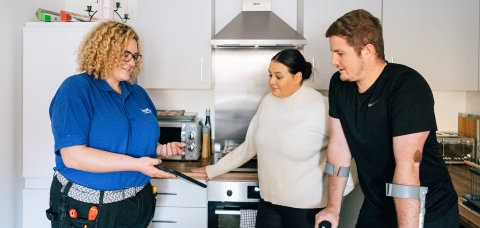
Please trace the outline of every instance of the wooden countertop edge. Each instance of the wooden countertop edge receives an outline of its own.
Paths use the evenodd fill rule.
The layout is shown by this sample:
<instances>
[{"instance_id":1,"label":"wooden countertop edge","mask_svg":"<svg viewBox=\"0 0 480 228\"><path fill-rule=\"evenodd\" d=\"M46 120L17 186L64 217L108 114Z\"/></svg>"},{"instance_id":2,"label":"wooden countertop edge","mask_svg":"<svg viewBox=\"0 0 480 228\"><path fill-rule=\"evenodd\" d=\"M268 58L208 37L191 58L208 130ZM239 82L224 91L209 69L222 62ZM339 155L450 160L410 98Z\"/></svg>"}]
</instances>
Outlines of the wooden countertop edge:
<instances>
[{"instance_id":1,"label":"wooden countertop edge","mask_svg":"<svg viewBox=\"0 0 480 228\"><path fill-rule=\"evenodd\" d=\"M473 216L478 217L466 209L461 206L459 206L460 222L463 226L468 227L479 227L479 224L475 223L471 216Z\"/></svg>"},{"instance_id":2,"label":"wooden countertop edge","mask_svg":"<svg viewBox=\"0 0 480 228\"><path fill-rule=\"evenodd\" d=\"M161 164L167 167L178 171L194 179L199 180L205 180L206 174L199 173L195 173L191 172L191 169L204 167L210 164L211 158L200 158L199 160L193 161L174 161L164 160ZM258 174L256 173L231 172L215 177L211 181L223 180L227 181L231 180L232 181L258 181Z\"/></svg>"},{"instance_id":3,"label":"wooden countertop edge","mask_svg":"<svg viewBox=\"0 0 480 228\"><path fill-rule=\"evenodd\" d=\"M258 181L258 175L255 173L227 173L216 177L209 181L216 181L220 180L231 181ZM187 172L181 172L184 174L194 179L199 180L205 180L206 176L206 174Z\"/></svg>"}]
</instances>

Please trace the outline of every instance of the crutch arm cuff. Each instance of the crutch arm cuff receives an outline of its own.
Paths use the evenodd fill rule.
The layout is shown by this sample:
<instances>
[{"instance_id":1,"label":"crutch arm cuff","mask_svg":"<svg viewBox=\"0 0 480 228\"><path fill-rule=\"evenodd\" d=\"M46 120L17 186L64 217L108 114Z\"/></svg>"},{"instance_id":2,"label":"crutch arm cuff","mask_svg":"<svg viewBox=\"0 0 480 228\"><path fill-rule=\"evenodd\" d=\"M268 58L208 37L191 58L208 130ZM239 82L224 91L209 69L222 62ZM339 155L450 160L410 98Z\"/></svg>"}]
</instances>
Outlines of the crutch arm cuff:
<instances>
[{"instance_id":1,"label":"crutch arm cuff","mask_svg":"<svg viewBox=\"0 0 480 228\"><path fill-rule=\"evenodd\" d=\"M335 175L335 165L332 164L327 161L326 163L325 170L326 173L332 175L340 177L348 177L350 172L350 167L344 167L340 166L339 170L337 175Z\"/></svg>"},{"instance_id":2,"label":"crutch arm cuff","mask_svg":"<svg viewBox=\"0 0 480 228\"><path fill-rule=\"evenodd\" d=\"M425 197L428 191L428 187L419 186L415 186L399 185L390 183L386 183L386 196L388 196L400 198L417 199L421 199Z\"/></svg>"}]
</instances>

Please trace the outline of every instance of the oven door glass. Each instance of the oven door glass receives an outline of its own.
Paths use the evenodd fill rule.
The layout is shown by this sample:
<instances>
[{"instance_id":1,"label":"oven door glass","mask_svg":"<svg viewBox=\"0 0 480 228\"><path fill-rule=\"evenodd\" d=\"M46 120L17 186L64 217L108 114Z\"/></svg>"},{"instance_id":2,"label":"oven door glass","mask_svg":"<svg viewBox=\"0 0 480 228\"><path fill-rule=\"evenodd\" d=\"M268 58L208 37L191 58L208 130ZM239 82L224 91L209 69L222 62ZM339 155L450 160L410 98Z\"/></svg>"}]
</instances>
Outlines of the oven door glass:
<instances>
[{"instance_id":1,"label":"oven door glass","mask_svg":"<svg viewBox=\"0 0 480 228\"><path fill-rule=\"evenodd\" d=\"M258 206L258 202L243 203L239 202L208 202L208 228L239 228L240 226L241 213L240 210L250 209L257 210Z\"/></svg>"}]
</instances>

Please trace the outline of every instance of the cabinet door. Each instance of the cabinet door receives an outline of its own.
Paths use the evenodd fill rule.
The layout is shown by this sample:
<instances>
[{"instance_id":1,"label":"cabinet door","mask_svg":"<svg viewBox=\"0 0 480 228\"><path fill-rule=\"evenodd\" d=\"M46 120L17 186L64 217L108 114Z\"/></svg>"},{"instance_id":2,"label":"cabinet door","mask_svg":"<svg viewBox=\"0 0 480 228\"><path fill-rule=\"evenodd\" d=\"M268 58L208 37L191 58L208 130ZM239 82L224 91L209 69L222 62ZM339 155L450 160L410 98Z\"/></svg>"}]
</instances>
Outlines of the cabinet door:
<instances>
[{"instance_id":1,"label":"cabinet door","mask_svg":"<svg viewBox=\"0 0 480 228\"><path fill-rule=\"evenodd\" d=\"M478 69L479 61L479 0L462 0L458 1L444 0L390 0L384 1L383 24L386 60L406 65L418 71L427 81L433 90L479 90L479 73Z\"/></svg>"},{"instance_id":2,"label":"cabinet door","mask_svg":"<svg viewBox=\"0 0 480 228\"><path fill-rule=\"evenodd\" d=\"M210 40L212 36L212 4L211 0L177 0L173 1L165 0L143 0L137 2L138 6L138 16L137 29L142 43L144 64L144 70L142 74L139 78L139 84L146 88L179 89L208 89L212 88L211 70L212 66L211 59L211 49Z\"/></svg>"},{"instance_id":3,"label":"cabinet door","mask_svg":"<svg viewBox=\"0 0 480 228\"><path fill-rule=\"evenodd\" d=\"M53 135L52 135L49 116L49 109L50 103L57 90L66 77L76 74L76 52L84 35L97 23L82 23L60 22L50 23L38 22L28 23L23 29L23 177L51 177L53 174L53 168L55 164Z\"/></svg>"},{"instance_id":4,"label":"cabinet door","mask_svg":"<svg viewBox=\"0 0 480 228\"><path fill-rule=\"evenodd\" d=\"M329 40L325 37L325 33L331 24L346 13L352 10L361 8L367 10L375 16L381 19L382 7L382 0L364 0L360 1L356 0L344 0L340 1L332 0L304 0L304 35L307 41L307 45L304 46L304 55L307 61L312 62L314 70L310 81L305 83L315 89L326 90L328 89L331 76L338 70L335 67L331 66L331 53L329 44Z\"/></svg>"},{"instance_id":5,"label":"cabinet door","mask_svg":"<svg viewBox=\"0 0 480 228\"><path fill-rule=\"evenodd\" d=\"M151 182L153 186L156 186L157 192L157 206L182 207L207 207L207 189L198 186L186 181L179 179L158 179L152 178ZM206 181L198 180L204 183Z\"/></svg>"},{"instance_id":6,"label":"cabinet door","mask_svg":"<svg viewBox=\"0 0 480 228\"><path fill-rule=\"evenodd\" d=\"M207 208L192 208L170 207L156 207L154 217L149 228L186 228L190 227L201 228L207 228Z\"/></svg>"}]
</instances>

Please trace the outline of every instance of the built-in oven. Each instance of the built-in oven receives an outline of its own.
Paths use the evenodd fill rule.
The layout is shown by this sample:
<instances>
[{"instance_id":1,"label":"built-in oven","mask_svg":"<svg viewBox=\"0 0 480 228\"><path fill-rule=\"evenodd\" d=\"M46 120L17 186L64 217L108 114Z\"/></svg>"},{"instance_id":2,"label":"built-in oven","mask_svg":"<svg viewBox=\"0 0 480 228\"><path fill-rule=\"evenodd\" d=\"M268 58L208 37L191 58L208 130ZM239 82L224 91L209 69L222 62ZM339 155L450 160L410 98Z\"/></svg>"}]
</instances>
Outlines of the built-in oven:
<instances>
[{"instance_id":1,"label":"built-in oven","mask_svg":"<svg viewBox=\"0 0 480 228\"><path fill-rule=\"evenodd\" d=\"M208 228L239 228L242 219L254 219L248 222L254 222L255 216L252 216L252 211L255 215L260 197L260 190L258 182L246 181L215 181L213 180L208 182L207 194L208 202Z\"/></svg>"}]
</instances>

